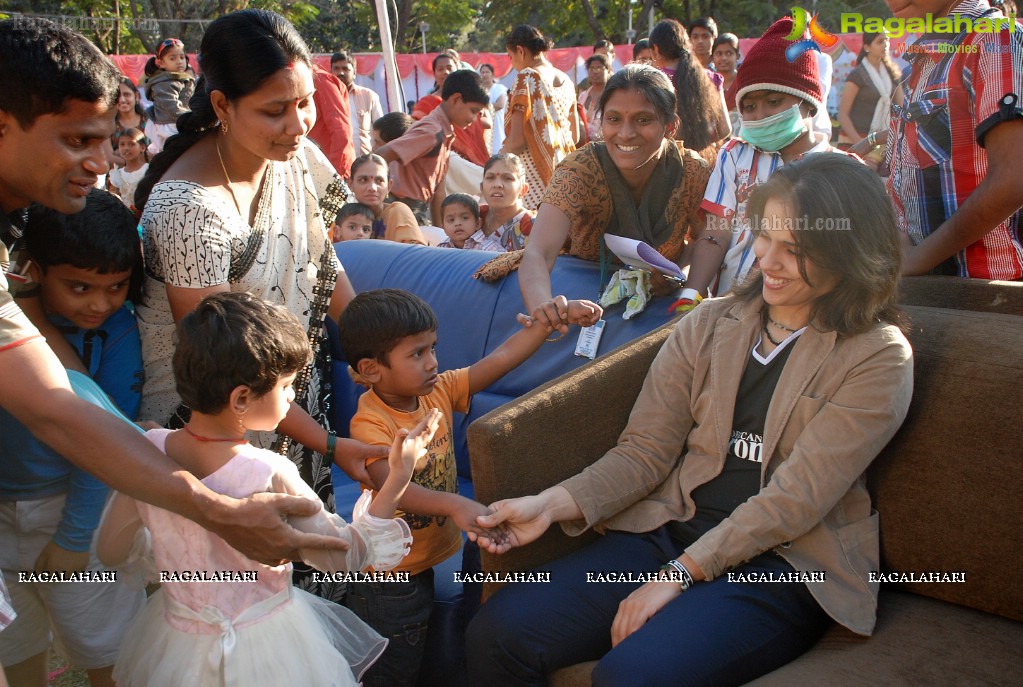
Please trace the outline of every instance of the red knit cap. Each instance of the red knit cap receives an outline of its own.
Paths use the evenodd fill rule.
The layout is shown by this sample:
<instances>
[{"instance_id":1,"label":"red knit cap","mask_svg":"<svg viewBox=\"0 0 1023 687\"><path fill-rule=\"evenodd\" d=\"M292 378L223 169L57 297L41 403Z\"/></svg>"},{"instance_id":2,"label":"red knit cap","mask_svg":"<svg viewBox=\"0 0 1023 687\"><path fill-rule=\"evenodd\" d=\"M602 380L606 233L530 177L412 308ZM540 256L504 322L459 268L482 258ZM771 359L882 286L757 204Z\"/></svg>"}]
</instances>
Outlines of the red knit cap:
<instances>
[{"instance_id":1,"label":"red knit cap","mask_svg":"<svg viewBox=\"0 0 1023 687\"><path fill-rule=\"evenodd\" d=\"M805 51L793 62L788 61L785 52L794 42L786 39L793 29L792 17L784 17L773 24L746 54L738 69L735 83L737 104L741 105L742 99L746 93L759 90L770 90L797 96L812 104L820 112L823 108L823 94L816 53L812 50ZM810 35L804 32L804 38Z\"/></svg>"}]
</instances>

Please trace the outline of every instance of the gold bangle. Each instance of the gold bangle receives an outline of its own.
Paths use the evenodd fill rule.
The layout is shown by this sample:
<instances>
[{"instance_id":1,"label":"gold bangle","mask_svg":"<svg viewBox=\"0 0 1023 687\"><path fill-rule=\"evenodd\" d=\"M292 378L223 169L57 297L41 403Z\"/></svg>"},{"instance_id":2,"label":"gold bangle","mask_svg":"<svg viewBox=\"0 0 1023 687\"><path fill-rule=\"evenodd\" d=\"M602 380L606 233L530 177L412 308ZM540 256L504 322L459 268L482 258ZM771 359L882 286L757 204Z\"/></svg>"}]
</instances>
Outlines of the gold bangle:
<instances>
[{"instance_id":1,"label":"gold bangle","mask_svg":"<svg viewBox=\"0 0 1023 687\"><path fill-rule=\"evenodd\" d=\"M556 336L552 338L547 338L546 337L545 342L556 342L560 340L566 336L567 332L558 332L560 333Z\"/></svg>"}]
</instances>

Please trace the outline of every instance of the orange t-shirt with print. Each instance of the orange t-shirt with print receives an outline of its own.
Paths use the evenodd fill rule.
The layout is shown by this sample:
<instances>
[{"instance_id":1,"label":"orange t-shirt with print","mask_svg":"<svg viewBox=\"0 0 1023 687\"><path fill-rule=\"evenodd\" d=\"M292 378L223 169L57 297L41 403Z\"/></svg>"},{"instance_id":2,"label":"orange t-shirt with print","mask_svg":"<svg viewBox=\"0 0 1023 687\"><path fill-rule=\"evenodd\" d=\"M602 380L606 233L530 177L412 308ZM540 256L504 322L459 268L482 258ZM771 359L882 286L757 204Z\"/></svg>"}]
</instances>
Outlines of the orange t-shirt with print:
<instances>
[{"instance_id":1,"label":"orange t-shirt with print","mask_svg":"<svg viewBox=\"0 0 1023 687\"><path fill-rule=\"evenodd\" d=\"M412 430L434 407L440 411L441 416L438 428L427 450L427 455L418 461L411 481L426 489L457 494L457 473L453 442L452 421L454 412L468 412L470 399L468 367L441 373L433 390L429 395L418 397L418 408L413 411L400 411L389 406L371 389L360 397L358 409L351 422L351 438L373 445L390 445L400 429ZM429 516L406 513L400 510L395 514L406 521L412 531L413 541L410 554L394 570L418 574L445 560L460 550L462 544L461 531L453 521L443 516Z\"/></svg>"}]
</instances>

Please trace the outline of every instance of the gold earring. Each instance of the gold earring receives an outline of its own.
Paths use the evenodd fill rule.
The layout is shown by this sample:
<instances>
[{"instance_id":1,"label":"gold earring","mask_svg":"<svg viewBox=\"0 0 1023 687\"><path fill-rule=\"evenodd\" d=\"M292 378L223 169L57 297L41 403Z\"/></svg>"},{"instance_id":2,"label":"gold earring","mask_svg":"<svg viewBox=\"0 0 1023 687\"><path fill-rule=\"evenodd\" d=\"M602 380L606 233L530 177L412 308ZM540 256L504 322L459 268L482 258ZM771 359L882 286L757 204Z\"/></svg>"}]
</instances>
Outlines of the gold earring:
<instances>
[{"instance_id":1,"label":"gold earring","mask_svg":"<svg viewBox=\"0 0 1023 687\"><path fill-rule=\"evenodd\" d=\"M229 126L227 121L226 120L222 120L220 124L220 133L225 135L228 131Z\"/></svg>"}]
</instances>

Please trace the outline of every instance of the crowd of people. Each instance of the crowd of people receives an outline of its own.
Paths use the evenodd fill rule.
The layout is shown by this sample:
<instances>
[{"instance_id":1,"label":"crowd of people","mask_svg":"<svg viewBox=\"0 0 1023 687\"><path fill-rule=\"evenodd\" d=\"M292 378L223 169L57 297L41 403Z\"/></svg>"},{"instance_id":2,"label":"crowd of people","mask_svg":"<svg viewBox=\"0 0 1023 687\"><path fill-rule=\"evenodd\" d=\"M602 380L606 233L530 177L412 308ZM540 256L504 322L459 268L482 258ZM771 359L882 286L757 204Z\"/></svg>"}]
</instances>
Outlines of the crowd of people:
<instances>
[{"instance_id":1,"label":"crowd of people","mask_svg":"<svg viewBox=\"0 0 1023 687\"><path fill-rule=\"evenodd\" d=\"M841 97L835 136L820 131L829 85L818 50L792 55L793 19L779 18L746 53L712 18L658 21L618 69L612 43L597 42L581 86L547 59L554 42L537 26L519 25L504 40L516 76L509 89L487 63L474 70L452 49L433 59L434 90L405 112L384 113L376 93L355 83L356 57L342 49L320 70L295 27L274 12L249 8L209 23L192 66L180 39L162 40L136 85L78 33L39 18L0 21L0 407L0 685L44 685L51 643L97 685L331 684L416 685L433 598L433 567L463 548L463 535L496 555L534 540L556 521L570 534L596 527L600 541L552 564L553 585L507 585L490 599L467 628L471 684L542 685L557 668L596 659L593 684L740 684L794 660L835 623L867 636L875 623L878 528L862 474L904 420L912 391L912 356L896 301L899 277L932 272L987 279L1023 280L1023 190L1007 168L1023 151L1023 37L1016 31L923 35L906 74L895 67L885 34L867 34ZM473 396L535 354L547 337L600 322L602 305L552 290L551 272L561 254L600 264L600 292L625 271L607 246L611 235L645 243L685 274L684 284L656 272L643 279L644 303L660 296L681 318L652 366L619 444L584 472L536 495L483 505L457 493L451 422ZM477 275L495 281L518 270L522 328L468 369L438 371L436 315L409 292L385 289L356 294L333 245L351 239L493 253ZM364 392L347 438L336 435L327 408L326 319L338 322L341 351ZM986 0L897 7L899 18L934 13L1001 18ZM366 489L349 524L334 514L333 466ZM823 569L827 580L791 584L729 583L725 571L796 576ZM645 583L586 584L593 569L650 574ZM385 582L353 582L322 573L366 572L392 576ZM149 597L132 579L162 583ZM193 584L204 575L228 575L221 584Z\"/></svg>"}]
</instances>

